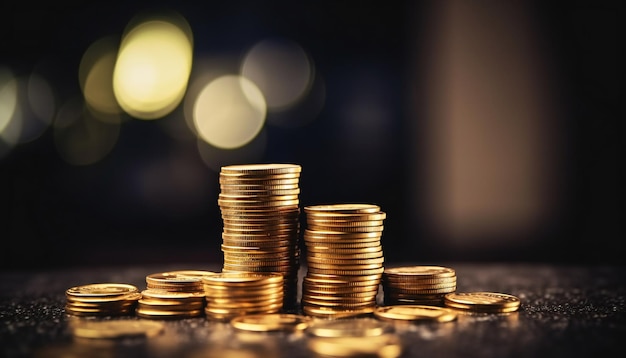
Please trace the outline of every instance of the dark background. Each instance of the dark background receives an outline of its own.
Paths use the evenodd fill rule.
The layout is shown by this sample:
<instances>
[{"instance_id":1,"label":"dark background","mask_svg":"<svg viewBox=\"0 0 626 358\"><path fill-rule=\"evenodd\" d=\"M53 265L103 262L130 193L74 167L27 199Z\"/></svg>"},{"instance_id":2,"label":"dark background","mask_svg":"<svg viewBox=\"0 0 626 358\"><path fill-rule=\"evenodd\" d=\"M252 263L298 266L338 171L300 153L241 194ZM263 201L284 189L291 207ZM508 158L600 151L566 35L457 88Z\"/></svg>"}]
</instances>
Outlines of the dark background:
<instances>
[{"instance_id":1,"label":"dark background","mask_svg":"<svg viewBox=\"0 0 626 358\"><path fill-rule=\"evenodd\" d=\"M415 48L422 42L432 2L320 1L277 2L265 1L188 2L152 1L109 1L75 5L68 2L33 3L29 2L3 3L0 8L0 63L20 75L36 68L53 84L58 101L80 92L76 71L83 51L95 40L106 35L121 34L128 21L141 10L163 7L174 9L186 18L194 31L195 54L224 53L236 56L265 36L283 36L297 41L309 52L326 84L326 103L313 122L301 128L266 127L268 143L260 161L302 164L300 206L341 202L375 202L387 213L383 244L387 262L407 260L423 262L450 260L485 261L527 261L567 263L619 263L624 255L624 139L624 47L622 6L616 1L554 3L538 1L526 1L533 23L549 53L558 82L556 95L563 109L563 134L560 181L556 184L565 194L554 209L552 219L522 232L533 239L512 245L468 252L439 244L446 241L430 228L428 220L415 219L409 201L421 199L409 193L409 187L422 185L409 175L414 163L409 151L414 138L407 135L409 95L419 61ZM35 141L18 145L0 160L0 265L7 269L138 263L220 262L221 221L217 200L217 172L198 161L193 151L164 134L156 121L124 121L117 145L104 159L90 166L71 166L56 154L50 129ZM392 119L383 142L373 149L336 145L349 142L335 124L352 90L371 74L380 85L371 97L385 105ZM149 201L137 194L141 185L135 174L144 166L158 164L161 158L188 158L199 178L208 182L189 204L176 196L176 190L163 186L163 196ZM56 64L54 70L38 67L43 59Z\"/></svg>"}]
</instances>

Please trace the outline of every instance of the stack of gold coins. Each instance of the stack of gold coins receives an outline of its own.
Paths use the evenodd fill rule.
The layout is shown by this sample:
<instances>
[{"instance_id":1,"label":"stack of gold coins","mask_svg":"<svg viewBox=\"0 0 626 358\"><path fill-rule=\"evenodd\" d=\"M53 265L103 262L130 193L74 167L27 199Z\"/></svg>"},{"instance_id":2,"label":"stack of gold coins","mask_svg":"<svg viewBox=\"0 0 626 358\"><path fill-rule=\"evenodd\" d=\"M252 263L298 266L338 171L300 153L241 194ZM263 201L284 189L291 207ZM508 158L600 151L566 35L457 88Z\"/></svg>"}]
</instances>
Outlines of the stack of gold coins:
<instances>
[{"instance_id":1,"label":"stack of gold coins","mask_svg":"<svg viewBox=\"0 0 626 358\"><path fill-rule=\"evenodd\" d=\"M443 306L444 296L449 293L455 292L456 288L456 274L455 270L447 267L437 266L416 266L386 267L382 276L382 286L384 294L384 301L385 305L399 305L403 304L412 305L428 305Z\"/></svg>"},{"instance_id":2,"label":"stack of gold coins","mask_svg":"<svg viewBox=\"0 0 626 358\"><path fill-rule=\"evenodd\" d=\"M202 277L206 299L205 313L208 318L220 321L229 321L236 317L248 314L277 313L282 310L284 297L284 282L283 275L279 273L262 272L254 273L223 273Z\"/></svg>"},{"instance_id":3,"label":"stack of gold coins","mask_svg":"<svg viewBox=\"0 0 626 358\"><path fill-rule=\"evenodd\" d=\"M307 226L304 235L306 250L307 273L303 281L301 305L304 313L310 316L328 318L343 318L372 313L376 307L376 297L378 293L384 261L381 239L383 228L383 220L387 217L377 204L336 204L308 206L304 208Z\"/></svg>"},{"instance_id":4,"label":"stack of gold coins","mask_svg":"<svg viewBox=\"0 0 626 358\"><path fill-rule=\"evenodd\" d=\"M168 291L156 289L146 289L141 292L142 297L138 302L136 310L137 315L144 318L165 319L190 318L201 316L205 305L204 297L204 293L200 292L193 293L177 291Z\"/></svg>"},{"instance_id":5,"label":"stack of gold coins","mask_svg":"<svg viewBox=\"0 0 626 358\"><path fill-rule=\"evenodd\" d=\"M182 270L168 272L154 273L146 276L146 280L147 288L141 292L142 297L138 302L136 310L137 315L144 318L166 319L185 318L197 317L202 315L205 304L204 290L202 277L217 274L213 272L198 270Z\"/></svg>"},{"instance_id":6,"label":"stack of gold coins","mask_svg":"<svg viewBox=\"0 0 626 358\"><path fill-rule=\"evenodd\" d=\"M72 287L66 290L66 304L65 309L66 313L78 316L115 316L132 314L141 295L137 287L129 284L113 283L96 283Z\"/></svg>"},{"instance_id":7,"label":"stack of gold coins","mask_svg":"<svg viewBox=\"0 0 626 358\"><path fill-rule=\"evenodd\" d=\"M221 248L224 254L223 272L278 272L284 276L285 307L295 306L297 301L298 273L300 266L299 227L299 182L301 166L294 164L249 164L224 166L220 172L220 193L218 199L223 223L222 244Z\"/></svg>"},{"instance_id":8,"label":"stack of gold coins","mask_svg":"<svg viewBox=\"0 0 626 358\"><path fill-rule=\"evenodd\" d=\"M450 293L445 296L445 305L460 312L489 313L507 313L516 311L519 309L521 301L518 297L508 294L496 292L484 292L466 292Z\"/></svg>"}]
</instances>

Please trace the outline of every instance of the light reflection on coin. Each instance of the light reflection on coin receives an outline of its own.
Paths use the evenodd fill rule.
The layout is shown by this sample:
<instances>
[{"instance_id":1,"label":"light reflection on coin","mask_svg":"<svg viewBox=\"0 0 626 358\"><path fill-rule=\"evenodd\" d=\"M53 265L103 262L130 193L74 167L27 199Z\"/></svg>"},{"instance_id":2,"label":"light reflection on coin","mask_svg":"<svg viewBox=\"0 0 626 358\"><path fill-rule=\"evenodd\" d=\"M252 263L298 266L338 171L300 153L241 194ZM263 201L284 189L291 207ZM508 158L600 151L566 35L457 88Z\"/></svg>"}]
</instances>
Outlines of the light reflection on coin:
<instances>
[{"instance_id":1,"label":"light reflection on coin","mask_svg":"<svg viewBox=\"0 0 626 358\"><path fill-rule=\"evenodd\" d=\"M159 322L130 319L124 320L89 321L73 321L70 326L74 336L86 338L101 338L106 339L130 336L144 336L148 337L156 335L163 331L164 325Z\"/></svg>"}]
</instances>

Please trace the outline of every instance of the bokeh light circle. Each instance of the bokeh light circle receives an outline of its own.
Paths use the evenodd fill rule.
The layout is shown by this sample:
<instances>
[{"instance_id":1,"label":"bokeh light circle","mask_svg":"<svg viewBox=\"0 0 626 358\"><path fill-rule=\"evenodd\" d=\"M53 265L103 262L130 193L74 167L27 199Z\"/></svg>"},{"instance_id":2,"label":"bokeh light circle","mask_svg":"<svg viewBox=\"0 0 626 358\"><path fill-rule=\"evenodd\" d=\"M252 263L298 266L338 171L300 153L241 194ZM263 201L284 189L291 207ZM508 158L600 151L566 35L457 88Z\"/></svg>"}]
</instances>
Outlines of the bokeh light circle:
<instances>
[{"instance_id":1,"label":"bokeh light circle","mask_svg":"<svg viewBox=\"0 0 626 358\"><path fill-rule=\"evenodd\" d=\"M210 82L200 92L194 105L193 114L194 125L200 138L213 146L224 149L232 149L244 146L257 136L265 122L267 106L262 93L254 83L245 77L236 75L224 75Z\"/></svg>"}]
</instances>

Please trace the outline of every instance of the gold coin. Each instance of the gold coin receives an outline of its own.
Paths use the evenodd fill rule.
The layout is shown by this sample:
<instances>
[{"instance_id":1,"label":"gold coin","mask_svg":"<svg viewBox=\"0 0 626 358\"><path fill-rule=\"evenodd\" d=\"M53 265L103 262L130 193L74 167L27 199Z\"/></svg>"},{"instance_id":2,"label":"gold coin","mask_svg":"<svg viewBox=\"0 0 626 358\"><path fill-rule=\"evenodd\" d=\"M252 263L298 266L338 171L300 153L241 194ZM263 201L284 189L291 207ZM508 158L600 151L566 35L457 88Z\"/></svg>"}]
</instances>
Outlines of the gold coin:
<instances>
[{"instance_id":1,"label":"gold coin","mask_svg":"<svg viewBox=\"0 0 626 358\"><path fill-rule=\"evenodd\" d=\"M354 268L354 269L347 267L344 269L327 268L323 268L311 267L310 264L307 268L308 272L319 274L342 275L349 276L347 275L363 276L367 276L375 274L379 274L383 271L383 267L378 268L364 269Z\"/></svg>"},{"instance_id":2,"label":"gold coin","mask_svg":"<svg viewBox=\"0 0 626 358\"><path fill-rule=\"evenodd\" d=\"M321 229L310 228L313 227L322 227L329 228L329 231L343 231L344 228L355 227L362 227L366 228L373 227L382 227L384 222L383 220L373 220L365 221L357 220L359 221L346 220L320 219L308 217L307 222L307 226L310 230L314 231L318 231Z\"/></svg>"},{"instance_id":3,"label":"gold coin","mask_svg":"<svg viewBox=\"0 0 626 358\"><path fill-rule=\"evenodd\" d=\"M316 231L305 229L304 232L304 236L314 241L322 241L327 240L336 241L340 242L353 240L356 241L372 241L372 239L379 239L383 236L381 232L347 232L330 230Z\"/></svg>"},{"instance_id":4,"label":"gold coin","mask_svg":"<svg viewBox=\"0 0 626 358\"><path fill-rule=\"evenodd\" d=\"M149 285L151 283L158 284L191 284L195 283L200 282L202 277L208 275L212 275L216 272L197 270L179 270L177 271L164 272L158 273L154 273L146 276L146 281Z\"/></svg>"},{"instance_id":5,"label":"gold coin","mask_svg":"<svg viewBox=\"0 0 626 358\"><path fill-rule=\"evenodd\" d=\"M301 173L302 168L299 164L283 163L254 163L252 164L238 164L222 166L220 169L220 173L247 174L254 174L259 173L268 174Z\"/></svg>"},{"instance_id":6,"label":"gold coin","mask_svg":"<svg viewBox=\"0 0 626 358\"><path fill-rule=\"evenodd\" d=\"M381 225L377 226L334 226L320 225L312 223L307 223L306 229L313 232L320 231L332 231L348 233L374 232L383 232L385 227Z\"/></svg>"},{"instance_id":7,"label":"gold coin","mask_svg":"<svg viewBox=\"0 0 626 358\"><path fill-rule=\"evenodd\" d=\"M336 242L314 242L308 241L305 236L304 240L308 249L315 252L320 253L328 252L329 253L337 253L350 254L355 253L378 252L383 250L380 241L369 241L352 243Z\"/></svg>"},{"instance_id":8,"label":"gold coin","mask_svg":"<svg viewBox=\"0 0 626 358\"><path fill-rule=\"evenodd\" d=\"M136 286L128 284L116 283L96 283L72 287L66 290L66 295L73 297L104 297L121 296L138 292L138 290Z\"/></svg>"},{"instance_id":9,"label":"gold coin","mask_svg":"<svg viewBox=\"0 0 626 358\"><path fill-rule=\"evenodd\" d=\"M375 305L363 307L348 309L339 309L328 307L321 307L316 305L312 305L302 304L302 310L306 315L321 318L330 318L339 319L362 316L370 314L375 310Z\"/></svg>"},{"instance_id":10,"label":"gold coin","mask_svg":"<svg viewBox=\"0 0 626 358\"><path fill-rule=\"evenodd\" d=\"M306 259L309 264L314 263L327 265L331 265L341 267L341 266L366 265L376 264L379 265L384 263L384 257L371 258L363 259L355 259L350 256L342 259L337 259L315 256L307 256Z\"/></svg>"},{"instance_id":11,"label":"gold coin","mask_svg":"<svg viewBox=\"0 0 626 358\"><path fill-rule=\"evenodd\" d=\"M160 319L186 318L198 317L202 315L203 311L202 309L178 311L174 310L160 310L139 308L136 311L136 315L143 318Z\"/></svg>"},{"instance_id":12,"label":"gold coin","mask_svg":"<svg viewBox=\"0 0 626 358\"><path fill-rule=\"evenodd\" d=\"M88 338L94 338L107 339L131 336L154 336L162 332L164 328L163 324L158 322L132 319L121 319L117 320L95 321L75 321L70 325L73 335L77 337Z\"/></svg>"},{"instance_id":13,"label":"gold coin","mask_svg":"<svg viewBox=\"0 0 626 358\"><path fill-rule=\"evenodd\" d=\"M283 283L283 275L278 273L227 273L223 272L212 276L203 277L203 283L211 285L244 286L261 285L275 283Z\"/></svg>"},{"instance_id":14,"label":"gold coin","mask_svg":"<svg viewBox=\"0 0 626 358\"><path fill-rule=\"evenodd\" d=\"M242 184L220 183L220 191L243 192L270 192L277 191L292 190L299 189L298 181L293 183L283 184L268 184L258 183Z\"/></svg>"},{"instance_id":15,"label":"gold coin","mask_svg":"<svg viewBox=\"0 0 626 358\"><path fill-rule=\"evenodd\" d=\"M240 330L261 332L278 331L303 331L310 323L312 318L296 314L280 313L273 313L269 314L258 314L246 315L234 318L230 322L233 327Z\"/></svg>"},{"instance_id":16,"label":"gold coin","mask_svg":"<svg viewBox=\"0 0 626 358\"><path fill-rule=\"evenodd\" d=\"M86 304L102 305L111 304L117 304L136 301L141 298L141 294L138 292L134 292L126 294L111 296L96 296L92 297L88 296L66 296L66 302L76 303L78 302Z\"/></svg>"},{"instance_id":17,"label":"gold coin","mask_svg":"<svg viewBox=\"0 0 626 358\"><path fill-rule=\"evenodd\" d=\"M111 316L126 315L130 314L135 306L133 305L117 308L91 308L79 307L71 305L65 304L65 313L78 316Z\"/></svg>"},{"instance_id":18,"label":"gold coin","mask_svg":"<svg viewBox=\"0 0 626 358\"><path fill-rule=\"evenodd\" d=\"M366 317L362 318L351 318L342 320L330 321L314 321L309 325L305 331L308 335L319 337L366 337L379 336L384 334L393 332L394 328L392 325L370 317Z\"/></svg>"},{"instance_id":19,"label":"gold coin","mask_svg":"<svg viewBox=\"0 0 626 358\"><path fill-rule=\"evenodd\" d=\"M304 282L307 282L313 285L318 284L340 284L348 286L361 286L378 285L380 282L380 275L376 274L359 276L326 274L307 272L307 274L304 278Z\"/></svg>"},{"instance_id":20,"label":"gold coin","mask_svg":"<svg viewBox=\"0 0 626 358\"><path fill-rule=\"evenodd\" d=\"M387 320L419 321L425 321L448 322L456 319L457 315L453 310L441 307L424 305L394 305L392 306L386 306L378 307L374 312L374 316L380 319Z\"/></svg>"},{"instance_id":21,"label":"gold coin","mask_svg":"<svg viewBox=\"0 0 626 358\"><path fill-rule=\"evenodd\" d=\"M202 300L205 295L203 290L198 292L190 292L170 291L155 289L148 289L141 291L142 298L162 299L179 300L186 300L186 301L195 299L198 300Z\"/></svg>"},{"instance_id":22,"label":"gold coin","mask_svg":"<svg viewBox=\"0 0 626 358\"><path fill-rule=\"evenodd\" d=\"M339 204L317 205L308 206L304 207L304 211L308 213L312 212L316 213L321 212L344 213L349 214L366 214L379 213L381 209L378 205L363 203L344 203Z\"/></svg>"},{"instance_id":23,"label":"gold coin","mask_svg":"<svg viewBox=\"0 0 626 358\"><path fill-rule=\"evenodd\" d=\"M435 266L421 266L416 266L389 267L385 269L385 273L388 277L395 276L415 276L427 278L434 278L451 277L456 276L455 270L447 267Z\"/></svg>"},{"instance_id":24,"label":"gold coin","mask_svg":"<svg viewBox=\"0 0 626 358\"><path fill-rule=\"evenodd\" d=\"M485 312L512 312L517 310L520 306L520 301L518 297L508 294L493 292L460 292L458 293L450 293L444 296L444 302L447 307L466 310L471 310Z\"/></svg>"},{"instance_id":25,"label":"gold coin","mask_svg":"<svg viewBox=\"0 0 626 358\"><path fill-rule=\"evenodd\" d=\"M307 342L308 348L317 354L322 356L337 357L367 357L390 358L398 358L403 352L403 347L400 338L392 333L378 336L365 338L361 337L335 337L331 338L325 337L318 337L310 338Z\"/></svg>"},{"instance_id":26,"label":"gold coin","mask_svg":"<svg viewBox=\"0 0 626 358\"><path fill-rule=\"evenodd\" d=\"M343 213L335 211L320 211L310 210L306 212L306 220L326 220L349 221L378 221L386 219L386 212L364 213Z\"/></svg>"}]
</instances>

